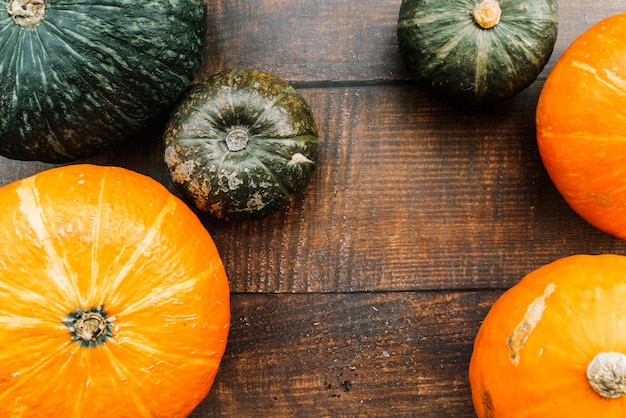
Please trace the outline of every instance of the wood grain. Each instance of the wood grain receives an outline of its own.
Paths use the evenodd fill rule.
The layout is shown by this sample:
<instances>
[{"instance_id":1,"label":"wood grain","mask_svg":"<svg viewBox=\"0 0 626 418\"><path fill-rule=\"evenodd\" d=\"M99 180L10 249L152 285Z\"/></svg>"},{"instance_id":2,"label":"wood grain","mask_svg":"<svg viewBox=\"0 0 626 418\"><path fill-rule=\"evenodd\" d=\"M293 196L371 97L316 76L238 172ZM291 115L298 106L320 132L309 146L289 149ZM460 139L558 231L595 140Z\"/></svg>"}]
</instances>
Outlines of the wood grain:
<instances>
[{"instance_id":1,"label":"wood grain","mask_svg":"<svg viewBox=\"0 0 626 418\"><path fill-rule=\"evenodd\" d=\"M305 195L295 201L290 210L260 222L214 227L212 231L221 249L235 292L335 292L397 290L507 288L532 269L561 256L581 252L620 252L626 248L624 242L594 229L570 210L553 187L542 166L534 140L533 108L537 91L532 88L517 100L495 109L468 113L449 107L439 109L409 86L370 86L365 87L306 90L305 95L321 115L322 149L319 169Z\"/></svg>"},{"instance_id":2,"label":"wood grain","mask_svg":"<svg viewBox=\"0 0 626 418\"><path fill-rule=\"evenodd\" d=\"M378 416L440 418L473 416L466 367L471 353L473 336L478 326L474 318L483 316L500 292L420 292L272 295L234 295L231 340L211 395L195 410L194 417L216 416L235 417L337 417Z\"/></svg>"},{"instance_id":3,"label":"wood grain","mask_svg":"<svg viewBox=\"0 0 626 418\"><path fill-rule=\"evenodd\" d=\"M377 80L405 80L409 78L402 65L397 46L396 27L401 1L378 0L207 0L210 12L206 58L203 73L214 72L225 68L240 67L252 68L272 72L289 81L344 83L348 81L357 82ZM624 11L624 1L602 0L591 2L583 2L579 0L564 0L559 2L559 35L550 66L554 63L565 47L586 28L603 18Z\"/></svg>"}]
</instances>

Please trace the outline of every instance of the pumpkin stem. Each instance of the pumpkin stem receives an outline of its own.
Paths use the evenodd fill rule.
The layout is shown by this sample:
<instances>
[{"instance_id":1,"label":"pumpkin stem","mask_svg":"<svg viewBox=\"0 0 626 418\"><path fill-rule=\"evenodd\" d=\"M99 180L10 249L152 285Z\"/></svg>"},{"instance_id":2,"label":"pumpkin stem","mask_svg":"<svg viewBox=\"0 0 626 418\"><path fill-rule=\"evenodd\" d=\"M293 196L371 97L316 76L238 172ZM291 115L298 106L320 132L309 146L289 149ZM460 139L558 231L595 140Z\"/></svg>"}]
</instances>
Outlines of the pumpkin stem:
<instances>
[{"instance_id":1,"label":"pumpkin stem","mask_svg":"<svg viewBox=\"0 0 626 418\"><path fill-rule=\"evenodd\" d=\"M78 342L85 347L93 347L104 343L107 339L113 335L111 329L113 318L108 318L105 310L103 306L97 306L86 311L82 308L79 308L70 313L62 322L68 327L73 342Z\"/></svg>"},{"instance_id":2,"label":"pumpkin stem","mask_svg":"<svg viewBox=\"0 0 626 418\"><path fill-rule=\"evenodd\" d=\"M626 355L615 352L604 352L596 355L588 365L586 373L589 382L594 391L604 398L618 398L626 394Z\"/></svg>"},{"instance_id":3,"label":"pumpkin stem","mask_svg":"<svg viewBox=\"0 0 626 418\"><path fill-rule=\"evenodd\" d=\"M491 28L495 26L499 23L501 15L501 10L499 4L497 0L484 0L475 7L471 13L475 20L477 24L483 28L487 29Z\"/></svg>"},{"instance_id":4,"label":"pumpkin stem","mask_svg":"<svg viewBox=\"0 0 626 418\"><path fill-rule=\"evenodd\" d=\"M229 150L235 152L244 149L247 145L249 139L249 135L247 130L239 128L235 128L228 132L226 139L226 143Z\"/></svg>"},{"instance_id":5,"label":"pumpkin stem","mask_svg":"<svg viewBox=\"0 0 626 418\"><path fill-rule=\"evenodd\" d=\"M39 24L44 15L46 5L45 0L12 0L8 2L7 7L8 12L13 18L18 25L25 27L33 26Z\"/></svg>"}]
</instances>

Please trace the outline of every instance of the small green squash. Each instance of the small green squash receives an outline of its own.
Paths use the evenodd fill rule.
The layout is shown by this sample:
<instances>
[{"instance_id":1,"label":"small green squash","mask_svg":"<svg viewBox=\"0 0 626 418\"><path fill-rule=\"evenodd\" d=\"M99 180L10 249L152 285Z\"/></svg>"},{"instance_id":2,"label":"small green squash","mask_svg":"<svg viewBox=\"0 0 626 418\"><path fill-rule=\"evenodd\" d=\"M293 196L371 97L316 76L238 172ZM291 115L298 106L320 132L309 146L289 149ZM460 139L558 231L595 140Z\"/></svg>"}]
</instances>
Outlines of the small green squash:
<instances>
[{"instance_id":1,"label":"small green squash","mask_svg":"<svg viewBox=\"0 0 626 418\"><path fill-rule=\"evenodd\" d=\"M206 29L207 12L204 0L12 0L0 2L0 123L0 155L13 159L64 162L93 154L144 129L159 115L170 109L189 85L200 67Z\"/></svg>"},{"instance_id":2,"label":"small green squash","mask_svg":"<svg viewBox=\"0 0 626 418\"><path fill-rule=\"evenodd\" d=\"M471 0L402 0L397 27L399 51L407 69L413 78L436 94L460 103L471 104L500 102L512 97L527 87L535 80L550 58L556 41L558 29L558 13L556 0Z\"/></svg>"},{"instance_id":3,"label":"small green squash","mask_svg":"<svg viewBox=\"0 0 626 418\"><path fill-rule=\"evenodd\" d=\"M229 70L212 75L192 88L172 114L164 132L165 152L164 158L174 184L201 210L223 220L249 220L262 218L287 206L294 195L303 191L309 182L316 167L318 152L318 133L310 108L302 97L291 85L271 74L249 70Z\"/></svg>"}]
</instances>

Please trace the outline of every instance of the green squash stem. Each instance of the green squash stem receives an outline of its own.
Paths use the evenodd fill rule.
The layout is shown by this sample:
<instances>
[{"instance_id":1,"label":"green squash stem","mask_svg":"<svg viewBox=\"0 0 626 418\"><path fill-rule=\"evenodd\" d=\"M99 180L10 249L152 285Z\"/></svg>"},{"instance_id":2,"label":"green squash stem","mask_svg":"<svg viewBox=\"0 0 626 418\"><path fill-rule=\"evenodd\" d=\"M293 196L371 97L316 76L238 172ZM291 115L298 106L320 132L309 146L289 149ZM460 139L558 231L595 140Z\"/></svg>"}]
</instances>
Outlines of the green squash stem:
<instances>
[{"instance_id":1,"label":"green squash stem","mask_svg":"<svg viewBox=\"0 0 626 418\"><path fill-rule=\"evenodd\" d=\"M40 23L45 13L46 4L45 0L11 0L7 5L7 10L17 24L24 27L34 26Z\"/></svg>"},{"instance_id":2,"label":"green squash stem","mask_svg":"<svg viewBox=\"0 0 626 418\"><path fill-rule=\"evenodd\" d=\"M626 394L626 355L615 352L604 352L596 355L588 365L586 373L589 383L595 392L604 398L613 399L618 398Z\"/></svg>"},{"instance_id":3,"label":"green squash stem","mask_svg":"<svg viewBox=\"0 0 626 418\"><path fill-rule=\"evenodd\" d=\"M249 138L248 130L236 128L228 132L225 140L229 151L234 152L244 149L247 145Z\"/></svg>"},{"instance_id":4,"label":"green squash stem","mask_svg":"<svg viewBox=\"0 0 626 418\"><path fill-rule=\"evenodd\" d=\"M497 0L485 0L476 6L472 12L472 15L477 24L483 28L488 29L495 27L500 21L501 14L501 10L499 4Z\"/></svg>"}]
</instances>

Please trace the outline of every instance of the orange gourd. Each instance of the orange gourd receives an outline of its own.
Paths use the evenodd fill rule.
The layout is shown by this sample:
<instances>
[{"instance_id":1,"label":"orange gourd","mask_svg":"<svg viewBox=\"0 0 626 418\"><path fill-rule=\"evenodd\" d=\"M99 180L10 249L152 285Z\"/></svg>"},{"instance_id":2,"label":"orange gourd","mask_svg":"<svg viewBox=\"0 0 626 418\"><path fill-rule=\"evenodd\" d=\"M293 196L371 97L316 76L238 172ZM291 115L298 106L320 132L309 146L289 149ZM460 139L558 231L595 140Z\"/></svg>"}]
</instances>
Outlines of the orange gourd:
<instances>
[{"instance_id":1,"label":"orange gourd","mask_svg":"<svg viewBox=\"0 0 626 418\"><path fill-rule=\"evenodd\" d=\"M582 217L597 228L626 240L626 144L626 44L626 12L608 18L592 26L570 45L559 59L548 76L540 95L536 112L537 138L539 151L546 169L557 189L572 208Z\"/></svg>"},{"instance_id":2,"label":"orange gourd","mask_svg":"<svg viewBox=\"0 0 626 418\"><path fill-rule=\"evenodd\" d=\"M213 382L225 348L230 321L228 280L213 240L193 212L159 183L147 177L122 168L87 165L74 165L48 170L0 188L0 417L181 417L189 415L207 394Z\"/></svg>"},{"instance_id":3,"label":"orange gourd","mask_svg":"<svg viewBox=\"0 0 626 418\"><path fill-rule=\"evenodd\" d=\"M560 259L535 270L506 292L494 303L477 333L469 368L469 375L474 405L479 418L513 417L518 418L623 418L626 410L626 284L626 256L606 255L576 255Z\"/></svg>"}]
</instances>

